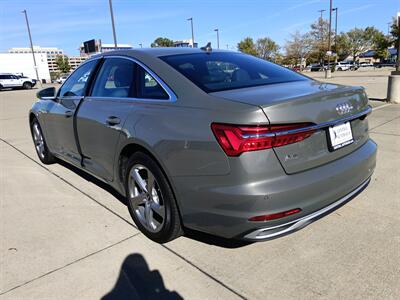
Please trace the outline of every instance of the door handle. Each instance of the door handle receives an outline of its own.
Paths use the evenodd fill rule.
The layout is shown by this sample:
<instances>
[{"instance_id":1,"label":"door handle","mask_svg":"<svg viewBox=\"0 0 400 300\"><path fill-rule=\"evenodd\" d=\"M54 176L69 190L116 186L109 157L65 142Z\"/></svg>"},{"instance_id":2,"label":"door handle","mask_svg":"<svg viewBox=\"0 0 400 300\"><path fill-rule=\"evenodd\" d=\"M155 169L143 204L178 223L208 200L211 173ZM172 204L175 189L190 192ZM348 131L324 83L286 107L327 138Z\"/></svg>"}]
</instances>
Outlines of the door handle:
<instances>
[{"instance_id":1,"label":"door handle","mask_svg":"<svg viewBox=\"0 0 400 300\"><path fill-rule=\"evenodd\" d=\"M66 111L65 113L65 117L68 118L72 117L73 115L73 111Z\"/></svg>"},{"instance_id":2,"label":"door handle","mask_svg":"<svg viewBox=\"0 0 400 300\"><path fill-rule=\"evenodd\" d=\"M106 121L107 124L111 126L114 126L119 124L120 123L120 119L119 118L114 116L110 116Z\"/></svg>"}]
</instances>

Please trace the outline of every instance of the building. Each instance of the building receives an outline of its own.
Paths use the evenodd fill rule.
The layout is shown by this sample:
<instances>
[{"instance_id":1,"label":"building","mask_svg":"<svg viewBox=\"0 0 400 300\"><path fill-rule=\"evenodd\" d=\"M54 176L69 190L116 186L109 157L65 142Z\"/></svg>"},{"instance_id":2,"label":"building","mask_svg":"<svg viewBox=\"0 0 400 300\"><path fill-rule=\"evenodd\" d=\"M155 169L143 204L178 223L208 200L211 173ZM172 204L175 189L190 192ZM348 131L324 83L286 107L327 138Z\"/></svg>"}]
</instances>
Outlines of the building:
<instances>
[{"instance_id":1,"label":"building","mask_svg":"<svg viewBox=\"0 0 400 300\"><path fill-rule=\"evenodd\" d=\"M190 40L185 40L175 41L174 43L174 47L193 47L193 43L192 39L188 39ZM198 43L195 42L194 44L194 48L198 48Z\"/></svg>"},{"instance_id":2,"label":"building","mask_svg":"<svg viewBox=\"0 0 400 300\"><path fill-rule=\"evenodd\" d=\"M31 78L36 79L36 74L33 59L31 51L30 53L0 53L0 70L5 73L22 74ZM39 77L39 80L46 80L46 82L50 82L50 73L48 65L48 60L47 53L34 53Z\"/></svg>"},{"instance_id":3,"label":"building","mask_svg":"<svg viewBox=\"0 0 400 300\"><path fill-rule=\"evenodd\" d=\"M88 57L76 56L71 56L69 57L68 58L69 64L71 68L71 71L76 69L79 65L87 59L88 59Z\"/></svg>"},{"instance_id":4,"label":"building","mask_svg":"<svg viewBox=\"0 0 400 300\"><path fill-rule=\"evenodd\" d=\"M359 63L364 62L373 63L380 62L380 59L375 59L374 57L375 55L375 51L373 50L369 50L359 55ZM387 59L384 60L384 62L391 63L395 63L397 59L397 49L393 47L394 48L388 48L388 55Z\"/></svg>"},{"instance_id":5,"label":"building","mask_svg":"<svg viewBox=\"0 0 400 300\"><path fill-rule=\"evenodd\" d=\"M80 46L80 56L83 57L88 57L92 55L106 52L116 50L128 50L132 49L132 46L128 44L117 44L117 45L116 49L114 44L105 44L99 39L100 40L95 40L95 44L94 49L95 47L95 52L91 53L85 53L85 49L83 43Z\"/></svg>"},{"instance_id":6,"label":"building","mask_svg":"<svg viewBox=\"0 0 400 300\"><path fill-rule=\"evenodd\" d=\"M34 53L36 53L47 54L48 68L50 72L57 72L58 68L56 64L56 59L57 55L64 55L64 51L55 47L47 47L33 46ZM8 50L8 53L16 53L20 54L25 53L32 53L31 48L25 47L27 48L12 48Z\"/></svg>"}]
</instances>

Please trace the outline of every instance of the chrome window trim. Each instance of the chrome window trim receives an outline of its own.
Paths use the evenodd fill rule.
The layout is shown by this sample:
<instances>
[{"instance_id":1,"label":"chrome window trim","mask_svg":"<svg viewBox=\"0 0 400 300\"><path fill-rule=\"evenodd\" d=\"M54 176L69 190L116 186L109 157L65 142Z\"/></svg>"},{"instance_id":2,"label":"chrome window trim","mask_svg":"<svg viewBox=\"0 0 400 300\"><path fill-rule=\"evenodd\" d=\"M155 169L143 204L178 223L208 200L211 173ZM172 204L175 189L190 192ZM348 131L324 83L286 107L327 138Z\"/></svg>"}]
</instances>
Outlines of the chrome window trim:
<instances>
[{"instance_id":1,"label":"chrome window trim","mask_svg":"<svg viewBox=\"0 0 400 300\"><path fill-rule=\"evenodd\" d=\"M371 113L372 111L372 107L368 105L369 106L365 109L353 115L339 119L323 123L316 125L309 126L297 129L295 129L273 133L269 133L257 135L244 135L243 138L249 138L270 137L279 136L299 133L309 131L316 131L327 127L334 126L338 124L357 119L367 115Z\"/></svg>"},{"instance_id":2,"label":"chrome window trim","mask_svg":"<svg viewBox=\"0 0 400 300\"><path fill-rule=\"evenodd\" d=\"M93 98L116 99L123 99L140 101L153 102L174 102L178 99L177 98L175 94L161 78L144 64L136 59L128 56L116 55L106 55L102 56L103 59L112 58L119 58L129 60L139 65L154 78L161 87L167 94L169 98L168 99L150 98L146 98L126 97L95 97L90 95L89 97Z\"/></svg>"}]
</instances>

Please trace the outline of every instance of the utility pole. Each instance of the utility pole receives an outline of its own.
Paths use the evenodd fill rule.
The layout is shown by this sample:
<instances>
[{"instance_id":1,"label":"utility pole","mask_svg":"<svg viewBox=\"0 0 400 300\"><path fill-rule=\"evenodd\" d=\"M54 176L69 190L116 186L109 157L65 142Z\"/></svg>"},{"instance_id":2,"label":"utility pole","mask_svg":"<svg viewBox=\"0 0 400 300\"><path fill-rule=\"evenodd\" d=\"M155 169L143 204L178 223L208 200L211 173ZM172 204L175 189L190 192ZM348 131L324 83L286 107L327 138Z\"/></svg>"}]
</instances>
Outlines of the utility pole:
<instances>
[{"instance_id":1,"label":"utility pole","mask_svg":"<svg viewBox=\"0 0 400 300\"><path fill-rule=\"evenodd\" d=\"M219 47L219 29L214 29L215 32L216 30L217 36L217 47L219 50L220 45Z\"/></svg>"},{"instance_id":2,"label":"utility pole","mask_svg":"<svg viewBox=\"0 0 400 300\"><path fill-rule=\"evenodd\" d=\"M33 58L35 72L36 74L36 78L40 85L41 87L42 85L40 79L39 81L38 68L36 62L34 50L33 45L30 28L28 18L26 9L21 12L24 13L27 27L30 43L31 50Z\"/></svg>"},{"instance_id":3,"label":"utility pole","mask_svg":"<svg viewBox=\"0 0 400 300\"><path fill-rule=\"evenodd\" d=\"M318 11L320 14L319 24L320 26L320 48L322 48L322 52L324 50L323 47L323 12L326 10L318 10ZM323 61L321 63L321 61L320 62L323 66Z\"/></svg>"},{"instance_id":4,"label":"utility pole","mask_svg":"<svg viewBox=\"0 0 400 300\"><path fill-rule=\"evenodd\" d=\"M193 17L189 18L186 20L191 22L191 27L192 43L192 48L194 48L195 40L194 42L194 37L193 22Z\"/></svg>"},{"instance_id":5,"label":"utility pole","mask_svg":"<svg viewBox=\"0 0 400 300\"><path fill-rule=\"evenodd\" d=\"M335 66L336 66L338 58L337 47L337 30L338 14L338 6L331 11L335 11L335 39L334 37L335 43Z\"/></svg>"},{"instance_id":6,"label":"utility pole","mask_svg":"<svg viewBox=\"0 0 400 300\"><path fill-rule=\"evenodd\" d=\"M331 76L330 62L331 52L331 32L332 14L332 0L330 0L329 20L329 24L328 39L328 49L327 53L328 59L328 68L325 72L325 78L330 78Z\"/></svg>"},{"instance_id":7,"label":"utility pole","mask_svg":"<svg viewBox=\"0 0 400 300\"><path fill-rule=\"evenodd\" d=\"M115 49L117 49L117 41L115 28L114 17L113 13L112 0L109 0L110 16L111 14L112 29L113 33L114 45Z\"/></svg>"}]
</instances>

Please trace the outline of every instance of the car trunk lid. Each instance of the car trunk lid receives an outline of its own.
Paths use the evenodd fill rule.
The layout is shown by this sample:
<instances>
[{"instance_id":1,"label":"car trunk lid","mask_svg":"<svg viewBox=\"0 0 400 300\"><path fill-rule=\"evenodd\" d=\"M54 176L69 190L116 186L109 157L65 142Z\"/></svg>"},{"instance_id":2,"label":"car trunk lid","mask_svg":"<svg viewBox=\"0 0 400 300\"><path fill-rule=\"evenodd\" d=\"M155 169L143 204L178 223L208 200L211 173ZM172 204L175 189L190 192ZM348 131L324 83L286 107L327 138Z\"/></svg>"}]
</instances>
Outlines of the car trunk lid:
<instances>
[{"instance_id":1,"label":"car trunk lid","mask_svg":"<svg viewBox=\"0 0 400 300\"><path fill-rule=\"evenodd\" d=\"M296 143L274 148L276 154L285 171L289 174L300 172L329 162L351 153L367 141L368 137L368 126L364 112L368 111L368 100L362 87L352 87L323 83L311 80L301 81L234 90L212 93L215 96L259 106L263 109L271 125L299 123L311 123L316 125L318 130L305 140ZM328 136L329 127L350 121L353 138L353 142L339 149L332 151Z\"/></svg>"}]
</instances>

